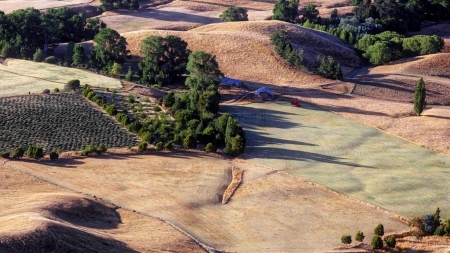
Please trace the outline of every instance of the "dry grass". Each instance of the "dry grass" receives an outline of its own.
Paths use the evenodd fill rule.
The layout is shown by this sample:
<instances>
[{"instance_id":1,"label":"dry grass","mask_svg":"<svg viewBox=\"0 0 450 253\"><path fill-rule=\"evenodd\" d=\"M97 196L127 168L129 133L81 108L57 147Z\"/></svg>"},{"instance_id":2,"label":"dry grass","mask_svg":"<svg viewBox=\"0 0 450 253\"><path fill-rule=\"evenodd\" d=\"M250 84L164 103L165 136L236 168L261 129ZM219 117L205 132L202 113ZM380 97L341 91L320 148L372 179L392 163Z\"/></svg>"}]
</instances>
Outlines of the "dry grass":
<instances>
[{"instance_id":1,"label":"dry grass","mask_svg":"<svg viewBox=\"0 0 450 253\"><path fill-rule=\"evenodd\" d=\"M243 171L236 167L232 167L232 178L230 183L225 191L223 195L222 202L222 204L226 204L229 200L235 191L238 187L242 180L243 172Z\"/></svg>"},{"instance_id":2,"label":"dry grass","mask_svg":"<svg viewBox=\"0 0 450 253\"><path fill-rule=\"evenodd\" d=\"M277 21L261 21L257 22L238 22L206 25L186 32L166 31L144 31L132 32L123 34L127 41L132 54L137 55L140 48L141 41L148 36L153 35L165 36L171 34L179 37L188 42L188 47L193 51L203 50L211 54L216 55L219 66L226 76L260 84L271 84L295 86L308 86L319 84L329 83L330 81L319 76L297 70L288 66L274 52L270 43L270 34L278 29L286 29L296 40L296 47L305 51L305 55L313 57L318 54L332 55L344 65L354 66L359 64L359 58L350 46L335 37L328 34Z\"/></svg>"},{"instance_id":3,"label":"dry grass","mask_svg":"<svg viewBox=\"0 0 450 253\"><path fill-rule=\"evenodd\" d=\"M8 60L6 65L0 64L0 77L2 81L0 84L0 88L2 92L0 96L8 96L32 93L41 93L45 88L53 91L54 87L63 90L65 84L70 80L75 79L79 79L82 85L87 83L95 87L106 87L116 89L121 88L122 86L119 80L97 74L87 71L74 68L61 67L56 65L22 60Z\"/></svg>"},{"instance_id":4,"label":"dry grass","mask_svg":"<svg viewBox=\"0 0 450 253\"><path fill-rule=\"evenodd\" d=\"M359 228L369 237L375 225L382 221L386 230L392 232L406 229L405 224L378 210L321 189L290 176L270 170L241 163L237 164L195 152L173 152L141 155L137 154L116 154L106 155L101 158L90 158L41 162L8 161L7 164L69 188L108 200L117 205L151 216L157 216L172 223L208 245L222 250L243 252L248 251L258 252L279 251L304 252L323 252L340 244L339 239L343 233L354 234ZM232 201L225 205L221 204L223 194L231 179L230 167L235 166L245 171L245 175L238 189L234 192Z\"/></svg>"},{"instance_id":5,"label":"dry grass","mask_svg":"<svg viewBox=\"0 0 450 253\"><path fill-rule=\"evenodd\" d=\"M196 243L169 225L156 219L127 210L122 209L96 198L91 198L57 186L37 178L0 165L0 186L2 193L2 208L0 212L0 252L33 252L37 249L55 249L59 252L140 252L170 251L185 252L205 252Z\"/></svg>"},{"instance_id":6,"label":"dry grass","mask_svg":"<svg viewBox=\"0 0 450 253\"><path fill-rule=\"evenodd\" d=\"M0 6L0 11L7 13L9 13L15 10L21 9L25 9L29 7L34 7L32 8L38 9L57 8L66 6L68 7L77 6L81 4L88 4L94 1L92 0L36 0L32 1L26 0L2 0Z\"/></svg>"}]
</instances>

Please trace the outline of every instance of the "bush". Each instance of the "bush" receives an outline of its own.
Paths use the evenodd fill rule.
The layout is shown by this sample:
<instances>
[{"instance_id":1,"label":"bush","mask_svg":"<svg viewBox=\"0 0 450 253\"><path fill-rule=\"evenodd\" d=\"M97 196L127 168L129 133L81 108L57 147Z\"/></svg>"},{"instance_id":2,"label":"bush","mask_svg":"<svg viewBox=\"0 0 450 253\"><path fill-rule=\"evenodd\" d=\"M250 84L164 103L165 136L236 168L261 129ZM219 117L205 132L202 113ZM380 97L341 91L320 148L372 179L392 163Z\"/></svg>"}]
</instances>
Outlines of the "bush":
<instances>
[{"instance_id":1,"label":"bush","mask_svg":"<svg viewBox=\"0 0 450 253\"><path fill-rule=\"evenodd\" d=\"M58 152L53 151L53 152L50 153L50 158L51 160L55 160L59 158L59 156Z\"/></svg>"},{"instance_id":2,"label":"bush","mask_svg":"<svg viewBox=\"0 0 450 253\"><path fill-rule=\"evenodd\" d=\"M183 147L187 149L191 149L196 147L196 141L193 135L189 134L190 135L187 135L183 141Z\"/></svg>"},{"instance_id":3,"label":"bush","mask_svg":"<svg viewBox=\"0 0 450 253\"><path fill-rule=\"evenodd\" d=\"M158 106L157 105L153 106L153 111L156 112L160 112L161 110L162 109Z\"/></svg>"},{"instance_id":4,"label":"bush","mask_svg":"<svg viewBox=\"0 0 450 253\"><path fill-rule=\"evenodd\" d=\"M208 143L206 146L205 150L207 151L205 152L216 152L217 148L216 147L213 143Z\"/></svg>"},{"instance_id":5,"label":"bush","mask_svg":"<svg viewBox=\"0 0 450 253\"><path fill-rule=\"evenodd\" d=\"M363 233L364 232L358 231L356 234L355 239L356 241L363 242L363 241L365 237Z\"/></svg>"},{"instance_id":6,"label":"bush","mask_svg":"<svg viewBox=\"0 0 450 253\"><path fill-rule=\"evenodd\" d=\"M384 226L380 223L374 230L374 234L379 236L383 236L384 234Z\"/></svg>"},{"instance_id":7,"label":"bush","mask_svg":"<svg viewBox=\"0 0 450 253\"><path fill-rule=\"evenodd\" d=\"M43 157L44 156L43 149L40 147L29 146L27 150L27 156L30 158L38 159Z\"/></svg>"},{"instance_id":8,"label":"bush","mask_svg":"<svg viewBox=\"0 0 450 253\"><path fill-rule=\"evenodd\" d=\"M70 91L68 90L72 90L74 91L79 89L80 87L80 81L76 79L72 80L70 80L64 87L65 90Z\"/></svg>"},{"instance_id":9,"label":"bush","mask_svg":"<svg viewBox=\"0 0 450 253\"><path fill-rule=\"evenodd\" d=\"M106 104L105 111L111 116L115 116L117 113L117 108L116 106L112 104L108 104L107 106Z\"/></svg>"},{"instance_id":10,"label":"bush","mask_svg":"<svg viewBox=\"0 0 450 253\"><path fill-rule=\"evenodd\" d=\"M434 216L432 214L428 214L423 216L423 229L425 233L429 235L433 235L437 227L434 220Z\"/></svg>"},{"instance_id":11,"label":"bush","mask_svg":"<svg viewBox=\"0 0 450 253\"><path fill-rule=\"evenodd\" d=\"M353 241L352 240L350 235L343 235L341 238L341 242L344 244L349 244Z\"/></svg>"},{"instance_id":12,"label":"bush","mask_svg":"<svg viewBox=\"0 0 450 253\"><path fill-rule=\"evenodd\" d=\"M54 91L55 93L60 92L59 88L54 88Z\"/></svg>"},{"instance_id":13,"label":"bush","mask_svg":"<svg viewBox=\"0 0 450 253\"><path fill-rule=\"evenodd\" d=\"M84 150L81 152L81 156L87 156L91 153L86 150Z\"/></svg>"},{"instance_id":14,"label":"bush","mask_svg":"<svg viewBox=\"0 0 450 253\"><path fill-rule=\"evenodd\" d=\"M158 151L163 150L164 146L164 143L163 142L159 142L155 145L155 149Z\"/></svg>"},{"instance_id":15,"label":"bush","mask_svg":"<svg viewBox=\"0 0 450 253\"><path fill-rule=\"evenodd\" d=\"M38 48L34 54L33 55L33 61L38 62L42 62L44 59L43 53L41 49Z\"/></svg>"},{"instance_id":16,"label":"bush","mask_svg":"<svg viewBox=\"0 0 450 253\"><path fill-rule=\"evenodd\" d=\"M394 248L396 245L396 238L393 236L389 236L386 241L386 245L391 248Z\"/></svg>"},{"instance_id":17,"label":"bush","mask_svg":"<svg viewBox=\"0 0 450 253\"><path fill-rule=\"evenodd\" d=\"M246 9L242 7L230 7L224 11L219 17L222 22L226 22L243 21L248 21L247 9Z\"/></svg>"},{"instance_id":18,"label":"bush","mask_svg":"<svg viewBox=\"0 0 450 253\"><path fill-rule=\"evenodd\" d=\"M46 58L45 58L44 62L47 63L51 64L55 64L56 62L56 58L54 56L50 56Z\"/></svg>"},{"instance_id":19,"label":"bush","mask_svg":"<svg viewBox=\"0 0 450 253\"><path fill-rule=\"evenodd\" d=\"M23 146L19 146L15 148L12 152L12 156L15 158L19 158L23 157L23 156L25 152L23 148L21 147Z\"/></svg>"},{"instance_id":20,"label":"bush","mask_svg":"<svg viewBox=\"0 0 450 253\"><path fill-rule=\"evenodd\" d=\"M1 158L5 158L6 159L10 157L10 153L8 152L0 152L0 156Z\"/></svg>"},{"instance_id":21,"label":"bush","mask_svg":"<svg viewBox=\"0 0 450 253\"><path fill-rule=\"evenodd\" d=\"M373 239L372 237L371 245L373 249L379 249L383 248L383 242L380 236L376 235L374 235Z\"/></svg>"},{"instance_id":22,"label":"bush","mask_svg":"<svg viewBox=\"0 0 450 253\"><path fill-rule=\"evenodd\" d=\"M143 152L143 151L147 150L147 146L148 146L147 142L140 142L138 145L138 150L139 152Z\"/></svg>"},{"instance_id":23,"label":"bush","mask_svg":"<svg viewBox=\"0 0 450 253\"><path fill-rule=\"evenodd\" d=\"M98 150L99 154L103 153L107 151L107 146L103 143L101 143L97 148L97 152Z\"/></svg>"},{"instance_id":24,"label":"bush","mask_svg":"<svg viewBox=\"0 0 450 253\"><path fill-rule=\"evenodd\" d=\"M167 142L164 146L164 149L167 150L172 150L174 145L174 142L172 141Z\"/></svg>"}]
</instances>

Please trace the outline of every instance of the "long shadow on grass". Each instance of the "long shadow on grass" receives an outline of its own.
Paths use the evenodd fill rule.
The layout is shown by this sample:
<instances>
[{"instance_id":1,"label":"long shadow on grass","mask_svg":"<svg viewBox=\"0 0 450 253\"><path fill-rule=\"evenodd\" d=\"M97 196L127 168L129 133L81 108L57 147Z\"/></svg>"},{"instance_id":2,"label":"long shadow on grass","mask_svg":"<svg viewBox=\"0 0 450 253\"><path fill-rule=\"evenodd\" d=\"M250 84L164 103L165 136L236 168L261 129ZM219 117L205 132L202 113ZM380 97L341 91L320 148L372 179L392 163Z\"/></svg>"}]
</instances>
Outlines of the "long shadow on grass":
<instances>
[{"instance_id":1,"label":"long shadow on grass","mask_svg":"<svg viewBox=\"0 0 450 253\"><path fill-rule=\"evenodd\" d=\"M194 23L202 23L207 24L212 23L216 23L220 22L219 18L214 18L180 12L170 11L159 9L152 9L147 11L133 12L122 12L119 14L123 15L135 17L140 18L155 19L165 21L174 21L181 22L179 21Z\"/></svg>"}]
</instances>

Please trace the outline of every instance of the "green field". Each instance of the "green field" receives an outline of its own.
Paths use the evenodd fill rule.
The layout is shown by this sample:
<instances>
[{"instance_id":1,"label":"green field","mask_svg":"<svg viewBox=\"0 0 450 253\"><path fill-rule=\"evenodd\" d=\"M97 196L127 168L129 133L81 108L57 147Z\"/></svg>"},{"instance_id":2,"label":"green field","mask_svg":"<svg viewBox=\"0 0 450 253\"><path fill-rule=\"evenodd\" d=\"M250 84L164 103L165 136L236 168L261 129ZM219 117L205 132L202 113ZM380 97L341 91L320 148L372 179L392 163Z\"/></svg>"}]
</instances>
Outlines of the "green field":
<instances>
[{"instance_id":1,"label":"green field","mask_svg":"<svg viewBox=\"0 0 450 253\"><path fill-rule=\"evenodd\" d=\"M64 87L64 84L73 79L79 79L82 85L87 83L94 87L110 88L114 89L118 89L122 88L121 82L116 79L100 75L84 70L73 68L63 67L53 64L39 63L23 60L9 60L6 65L0 64L0 88L2 92L0 94L1 97L16 95L26 94L30 93L39 94L45 89L53 90L55 88L59 88L61 91Z\"/></svg>"},{"instance_id":2,"label":"green field","mask_svg":"<svg viewBox=\"0 0 450 253\"><path fill-rule=\"evenodd\" d=\"M0 98L0 151L10 152L14 148L21 145L25 148L29 146L38 146L43 148L45 152L55 151L56 149L67 150L80 150L84 148L88 145L98 145L103 143L110 147L117 147L132 146L136 144L135 137L119 126L117 122L99 110L95 109L87 100L80 95L72 93L59 93L61 94L41 95L31 95Z\"/></svg>"},{"instance_id":3,"label":"green field","mask_svg":"<svg viewBox=\"0 0 450 253\"><path fill-rule=\"evenodd\" d=\"M439 206L444 217L450 217L450 158L370 127L346 119L335 114L307 104L300 108L292 106L287 102L266 102L235 106L222 106L223 110L236 116L246 131L247 145L243 158L251 162L277 169L322 185L339 192L365 201L409 218L433 212Z\"/></svg>"}]
</instances>

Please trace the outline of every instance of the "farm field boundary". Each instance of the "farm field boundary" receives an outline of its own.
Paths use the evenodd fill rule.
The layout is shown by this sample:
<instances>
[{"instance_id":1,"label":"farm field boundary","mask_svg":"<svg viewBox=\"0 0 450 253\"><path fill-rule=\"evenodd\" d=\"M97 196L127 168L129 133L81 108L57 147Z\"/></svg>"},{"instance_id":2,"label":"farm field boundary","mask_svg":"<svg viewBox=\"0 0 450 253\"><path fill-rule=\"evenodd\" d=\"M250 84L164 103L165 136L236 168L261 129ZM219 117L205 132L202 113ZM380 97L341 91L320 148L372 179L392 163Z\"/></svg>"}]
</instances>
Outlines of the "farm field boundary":
<instances>
[{"instance_id":1,"label":"farm field boundary","mask_svg":"<svg viewBox=\"0 0 450 253\"><path fill-rule=\"evenodd\" d=\"M380 207L385 210L410 218L433 212L439 206L444 213L450 213L450 201L447 197L449 190L447 186L449 157L434 152L378 130L346 119L312 105L305 104L300 108L291 106L286 102L267 102L236 106L222 106L223 110L236 116L246 130L247 148L242 158L247 161L259 164L288 173L323 186L332 190Z\"/></svg>"}]
</instances>

